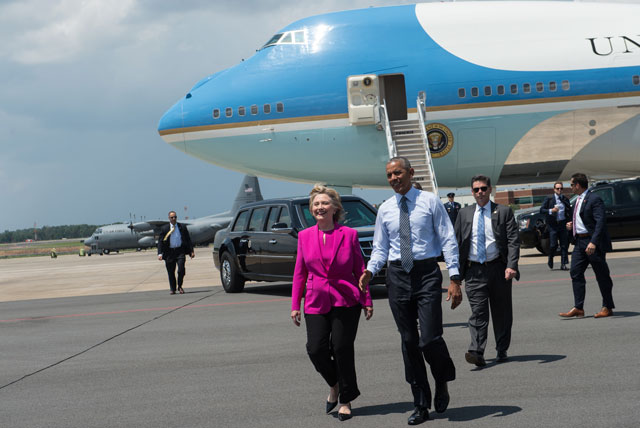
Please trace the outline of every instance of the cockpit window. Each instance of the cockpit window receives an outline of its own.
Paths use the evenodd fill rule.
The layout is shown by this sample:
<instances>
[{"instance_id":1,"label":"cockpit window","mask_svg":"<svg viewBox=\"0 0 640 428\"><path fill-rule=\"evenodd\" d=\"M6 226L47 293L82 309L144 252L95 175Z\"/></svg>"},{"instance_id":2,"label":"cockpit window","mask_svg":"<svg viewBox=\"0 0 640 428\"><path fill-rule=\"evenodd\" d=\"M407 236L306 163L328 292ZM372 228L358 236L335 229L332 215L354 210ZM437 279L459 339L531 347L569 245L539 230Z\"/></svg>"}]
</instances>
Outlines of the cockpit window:
<instances>
[{"instance_id":1,"label":"cockpit window","mask_svg":"<svg viewBox=\"0 0 640 428\"><path fill-rule=\"evenodd\" d=\"M275 35L261 48L263 49L269 46L274 45L279 41L283 34L281 33Z\"/></svg>"},{"instance_id":2,"label":"cockpit window","mask_svg":"<svg viewBox=\"0 0 640 428\"><path fill-rule=\"evenodd\" d=\"M279 33L273 36L261 49L271 46L275 45L292 44L306 44L306 34L304 30L299 30L297 31L290 31L283 33Z\"/></svg>"},{"instance_id":3,"label":"cockpit window","mask_svg":"<svg viewBox=\"0 0 640 428\"><path fill-rule=\"evenodd\" d=\"M95 234L100 234L102 233L102 229L101 228L97 228L99 229L96 229Z\"/></svg>"}]
</instances>

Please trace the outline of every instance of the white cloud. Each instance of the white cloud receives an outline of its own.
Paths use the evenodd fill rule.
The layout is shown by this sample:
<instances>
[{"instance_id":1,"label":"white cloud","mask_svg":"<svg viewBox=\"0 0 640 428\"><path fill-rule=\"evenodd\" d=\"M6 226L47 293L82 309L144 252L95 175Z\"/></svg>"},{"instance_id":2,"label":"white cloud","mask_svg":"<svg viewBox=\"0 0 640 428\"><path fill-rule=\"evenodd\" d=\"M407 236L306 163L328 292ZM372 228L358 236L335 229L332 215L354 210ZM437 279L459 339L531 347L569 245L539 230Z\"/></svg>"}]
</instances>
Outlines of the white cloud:
<instances>
[{"instance_id":1,"label":"white cloud","mask_svg":"<svg viewBox=\"0 0 640 428\"><path fill-rule=\"evenodd\" d=\"M31 0L20 4L11 4L2 10L5 15L4 21L12 20L27 26L29 21L35 28L14 32L10 45L12 50L4 54L13 60L23 64L37 64L61 61L74 57L98 46L123 37L126 33L125 21L135 10L136 0L105 1L97 0L64 0L54 3Z\"/></svg>"}]
</instances>

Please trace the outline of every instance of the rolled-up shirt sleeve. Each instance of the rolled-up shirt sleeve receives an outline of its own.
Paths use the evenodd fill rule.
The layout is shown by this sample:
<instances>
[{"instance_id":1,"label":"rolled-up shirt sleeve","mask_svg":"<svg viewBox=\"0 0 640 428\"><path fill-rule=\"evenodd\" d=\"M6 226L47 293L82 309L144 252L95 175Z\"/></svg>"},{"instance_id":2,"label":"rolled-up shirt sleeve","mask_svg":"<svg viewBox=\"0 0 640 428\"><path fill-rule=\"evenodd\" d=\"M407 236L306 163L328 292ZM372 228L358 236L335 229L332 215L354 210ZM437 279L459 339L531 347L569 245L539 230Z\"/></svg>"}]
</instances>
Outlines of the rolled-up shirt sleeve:
<instances>
[{"instance_id":1,"label":"rolled-up shirt sleeve","mask_svg":"<svg viewBox=\"0 0 640 428\"><path fill-rule=\"evenodd\" d=\"M385 264L388 258L389 248L390 242L388 232L383 220L383 212L381 208L377 215L374 232L371 256L366 268L374 275L378 273Z\"/></svg>"},{"instance_id":2,"label":"rolled-up shirt sleeve","mask_svg":"<svg viewBox=\"0 0 640 428\"><path fill-rule=\"evenodd\" d=\"M436 199L433 205L433 226L441 245L446 265L450 276L459 274L459 252L454 229L452 224L448 216L446 209L442 203Z\"/></svg>"}]
</instances>

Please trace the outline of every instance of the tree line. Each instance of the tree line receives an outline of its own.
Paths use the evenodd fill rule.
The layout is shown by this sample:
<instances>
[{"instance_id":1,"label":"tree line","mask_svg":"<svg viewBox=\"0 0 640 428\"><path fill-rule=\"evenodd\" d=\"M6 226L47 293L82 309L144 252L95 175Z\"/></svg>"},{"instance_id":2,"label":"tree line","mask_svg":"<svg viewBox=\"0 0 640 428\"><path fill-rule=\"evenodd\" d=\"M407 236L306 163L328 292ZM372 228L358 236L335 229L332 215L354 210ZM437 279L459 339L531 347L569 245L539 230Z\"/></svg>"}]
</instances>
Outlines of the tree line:
<instances>
[{"instance_id":1,"label":"tree line","mask_svg":"<svg viewBox=\"0 0 640 428\"><path fill-rule=\"evenodd\" d=\"M98 226L96 225L82 224L78 225L44 226L40 228L36 228L37 236L38 241L45 240L54 240L66 238L71 239L87 237L91 236ZM0 243L10 243L23 242L28 239L34 239L34 228L24 229L12 231L6 230L0 234Z\"/></svg>"}]
</instances>

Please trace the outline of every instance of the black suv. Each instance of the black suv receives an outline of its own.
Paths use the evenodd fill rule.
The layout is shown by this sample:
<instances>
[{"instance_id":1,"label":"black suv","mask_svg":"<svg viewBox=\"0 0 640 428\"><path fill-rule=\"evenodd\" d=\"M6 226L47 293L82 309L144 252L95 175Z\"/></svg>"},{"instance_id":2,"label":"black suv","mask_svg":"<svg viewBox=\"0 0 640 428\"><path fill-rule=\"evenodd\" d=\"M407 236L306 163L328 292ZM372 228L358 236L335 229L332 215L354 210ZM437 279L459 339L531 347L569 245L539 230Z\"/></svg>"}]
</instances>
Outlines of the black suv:
<instances>
[{"instance_id":1,"label":"black suv","mask_svg":"<svg viewBox=\"0 0 640 428\"><path fill-rule=\"evenodd\" d=\"M227 229L219 231L215 237L213 248L213 258L215 266L220 272L223 289L229 293L242 292L246 280L257 281L292 281L296 260L298 232L317 223L309 211L309 197L294 197L290 198L273 199L247 204L241 207ZM369 260L372 248L372 242L377 210L364 200L356 196L341 196L346 214L342 224L357 230L365 262ZM384 271L372 279L372 284L384 283Z\"/></svg>"},{"instance_id":2,"label":"black suv","mask_svg":"<svg viewBox=\"0 0 640 428\"><path fill-rule=\"evenodd\" d=\"M610 236L613 241L631 240L640 238L640 178L638 179L604 182L600 182L589 188L589 191L598 194L603 200L605 205L607 229ZM517 215L521 243L524 248L537 248L542 254L549 254L549 236L545 221L547 217L539 212L540 206L519 211ZM572 207L576 199L575 195L571 200Z\"/></svg>"}]
</instances>

